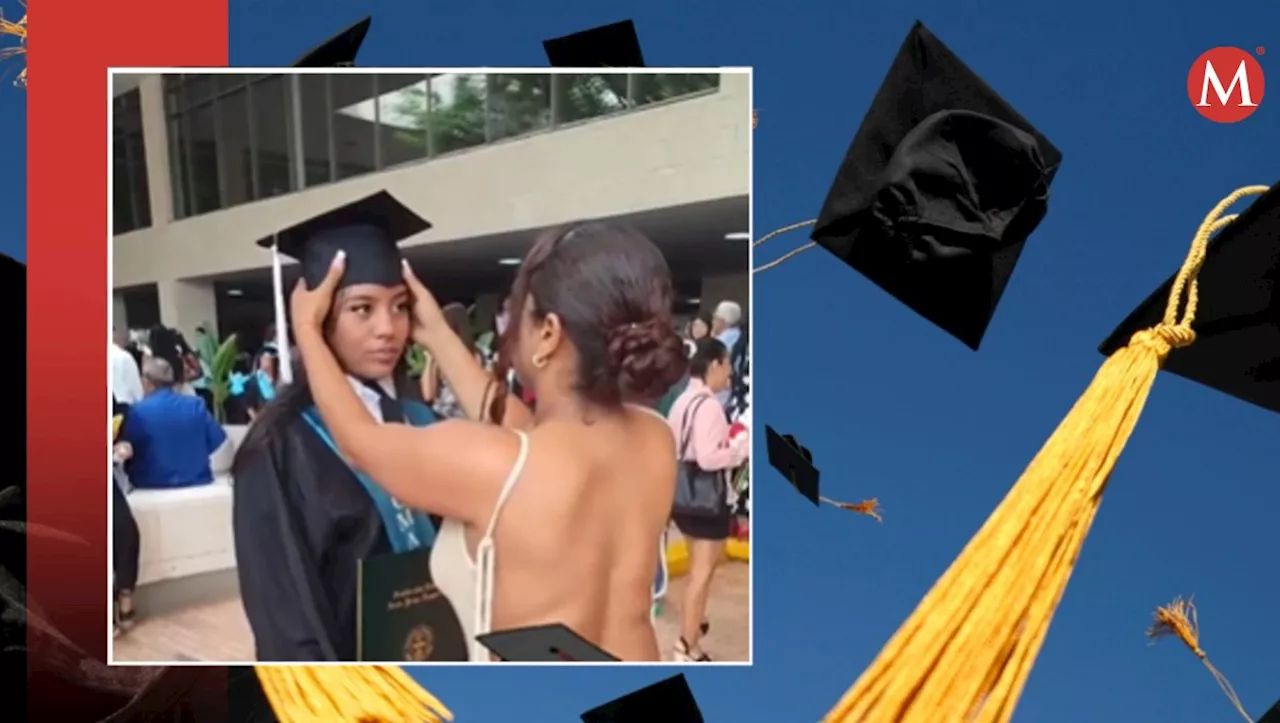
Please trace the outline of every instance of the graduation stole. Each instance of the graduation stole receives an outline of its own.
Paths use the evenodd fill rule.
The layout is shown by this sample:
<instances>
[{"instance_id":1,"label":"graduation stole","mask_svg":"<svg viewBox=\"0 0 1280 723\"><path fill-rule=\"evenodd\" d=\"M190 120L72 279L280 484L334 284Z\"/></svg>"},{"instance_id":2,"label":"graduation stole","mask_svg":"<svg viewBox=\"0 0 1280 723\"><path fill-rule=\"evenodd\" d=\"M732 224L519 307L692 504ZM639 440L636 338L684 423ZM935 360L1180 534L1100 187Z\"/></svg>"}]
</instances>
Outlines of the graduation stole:
<instances>
[{"instance_id":1,"label":"graduation stole","mask_svg":"<svg viewBox=\"0 0 1280 723\"><path fill-rule=\"evenodd\" d=\"M271 401L275 395L275 386L261 369L253 373L258 387L260 398L265 402Z\"/></svg>"},{"instance_id":2,"label":"graduation stole","mask_svg":"<svg viewBox=\"0 0 1280 723\"><path fill-rule=\"evenodd\" d=\"M427 515L414 511L402 504L366 475L352 466L341 454L315 408L311 407L304 411L302 416L335 455L342 461L359 481L376 505L394 553L399 553L412 551L433 545L435 529ZM425 405L410 401L402 401L401 405L409 424L416 427L424 427L436 421L436 417Z\"/></svg>"}]
</instances>

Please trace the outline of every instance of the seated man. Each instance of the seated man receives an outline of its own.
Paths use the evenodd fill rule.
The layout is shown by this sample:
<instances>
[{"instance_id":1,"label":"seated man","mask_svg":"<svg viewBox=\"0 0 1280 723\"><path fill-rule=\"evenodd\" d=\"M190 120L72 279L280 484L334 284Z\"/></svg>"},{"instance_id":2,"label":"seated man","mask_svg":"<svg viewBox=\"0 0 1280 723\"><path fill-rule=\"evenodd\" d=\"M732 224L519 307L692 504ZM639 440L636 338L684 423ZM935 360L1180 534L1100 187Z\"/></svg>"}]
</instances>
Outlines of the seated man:
<instances>
[{"instance_id":1,"label":"seated man","mask_svg":"<svg viewBox=\"0 0 1280 723\"><path fill-rule=\"evenodd\" d=\"M161 489L187 487L211 483L213 477L209 458L226 440L226 433L209 412L200 398L176 393L173 367L165 359L151 356L144 361L142 372L144 399L131 407L120 432L120 441L128 443L132 449L132 457L127 468L130 481L136 489Z\"/></svg>"}]
</instances>

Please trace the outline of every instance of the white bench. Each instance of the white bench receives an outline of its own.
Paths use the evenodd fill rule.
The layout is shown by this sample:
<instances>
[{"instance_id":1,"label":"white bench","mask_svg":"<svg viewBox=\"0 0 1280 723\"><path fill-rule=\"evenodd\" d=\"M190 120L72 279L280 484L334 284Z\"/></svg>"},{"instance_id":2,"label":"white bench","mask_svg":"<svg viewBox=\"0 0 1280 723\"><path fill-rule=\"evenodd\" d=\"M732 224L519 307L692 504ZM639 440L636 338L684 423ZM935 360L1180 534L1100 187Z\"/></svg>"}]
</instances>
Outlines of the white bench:
<instances>
[{"instance_id":1,"label":"white bench","mask_svg":"<svg viewBox=\"0 0 1280 723\"><path fill-rule=\"evenodd\" d=\"M141 545L138 587L153 583L231 570L236 568L232 516L232 487L229 473L231 460L244 435L244 427L228 427L228 442L210 457L215 480L210 484L186 488L159 490L134 490L128 494L129 505L138 525Z\"/></svg>"}]
</instances>

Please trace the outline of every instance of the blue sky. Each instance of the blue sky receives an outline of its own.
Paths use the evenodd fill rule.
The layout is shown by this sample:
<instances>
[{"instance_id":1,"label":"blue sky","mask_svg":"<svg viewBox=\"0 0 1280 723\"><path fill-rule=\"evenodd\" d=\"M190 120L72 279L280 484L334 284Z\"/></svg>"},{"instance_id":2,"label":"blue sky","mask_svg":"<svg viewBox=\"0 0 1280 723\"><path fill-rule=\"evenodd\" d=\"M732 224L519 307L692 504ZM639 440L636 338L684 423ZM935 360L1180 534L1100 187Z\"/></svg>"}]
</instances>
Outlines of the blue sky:
<instances>
[{"instance_id":1,"label":"blue sky","mask_svg":"<svg viewBox=\"0 0 1280 723\"><path fill-rule=\"evenodd\" d=\"M1199 220L1219 198L1241 185L1280 181L1280 94L1237 126L1214 125L1197 115L1186 100L1186 72L1199 53L1216 45L1280 47L1280 5L1271 0L1232 3L1142 0L1067 3L981 2L744 3L715 0L598 3L581 0L444 3L367 0L359 8L334 0L231 0L231 60L238 65L281 65L367 11L375 18L361 65L545 65L540 39L629 17L636 19L649 65L752 65L761 124L755 139L755 222L758 233L815 215L846 146L912 20L920 18L1059 146L1065 155L1046 220L1030 242L980 353L972 353L818 250L757 278L755 352L757 419L797 435L813 450L831 497L882 499L886 524L807 504L772 473L760 472L756 482L756 665L751 669L694 671L689 679L710 721L816 721L835 703L1000 499L1102 362L1094 348L1124 315L1179 264ZM1197 723L1233 720L1234 713L1192 655L1170 643L1149 647L1143 636L1153 607L1193 593L1202 611L1203 644L1256 717L1280 695L1277 544L1269 533L1280 499L1274 452L1280 418L1169 375L1161 378L1120 466L1015 719L1020 723L1128 720ZM428 670L420 677L468 723L508 720L572 721L581 710L666 675L657 669ZM761 260L805 241L777 239ZM1280 67L1267 55L1262 66L1280 80Z\"/></svg>"},{"instance_id":2,"label":"blue sky","mask_svg":"<svg viewBox=\"0 0 1280 723\"><path fill-rule=\"evenodd\" d=\"M26 62L24 56L0 62L0 115L0 220L0 252L25 262L26 202L26 91L13 87L12 81ZM21 4L15 0L0 0L0 8L5 18L16 21L25 13ZM3 37L0 41L4 48L16 44L12 37Z\"/></svg>"}]
</instances>

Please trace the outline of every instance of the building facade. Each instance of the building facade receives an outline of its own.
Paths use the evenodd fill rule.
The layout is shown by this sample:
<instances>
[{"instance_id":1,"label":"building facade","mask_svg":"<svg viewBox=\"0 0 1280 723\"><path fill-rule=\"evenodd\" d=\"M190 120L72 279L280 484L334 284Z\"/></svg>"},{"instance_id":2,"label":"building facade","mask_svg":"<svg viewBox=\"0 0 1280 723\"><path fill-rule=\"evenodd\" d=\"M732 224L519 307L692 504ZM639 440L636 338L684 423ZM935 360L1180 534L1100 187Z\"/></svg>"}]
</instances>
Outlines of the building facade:
<instances>
[{"instance_id":1,"label":"building facade","mask_svg":"<svg viewBox=\"0 0 1280 723\"><path fill-rule=\"evenodd\" d=\"M253 242L293 223L385 188L431 221L434 228L402 244L407 257L426 268L430 284L464 280L482 293L497 293L498 265L519 256L537 230L584 218L623 218L649 234L663 249L677 275L697 277L704 306L729 298L748 306L749 243L724 237L750 231L750 75L744 71L707 74L376 74L348 72L298 75L114 75L112 273L113 313L117 326L163 323L189 334L200 324L217 325L243 295L260 306L260 295L237 289L268 285L270 256ZM151 311L129 299L153 299Z\"/></svg>"}]
</instances>

